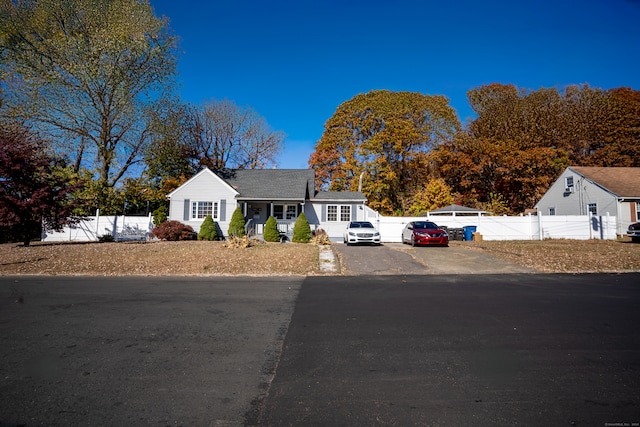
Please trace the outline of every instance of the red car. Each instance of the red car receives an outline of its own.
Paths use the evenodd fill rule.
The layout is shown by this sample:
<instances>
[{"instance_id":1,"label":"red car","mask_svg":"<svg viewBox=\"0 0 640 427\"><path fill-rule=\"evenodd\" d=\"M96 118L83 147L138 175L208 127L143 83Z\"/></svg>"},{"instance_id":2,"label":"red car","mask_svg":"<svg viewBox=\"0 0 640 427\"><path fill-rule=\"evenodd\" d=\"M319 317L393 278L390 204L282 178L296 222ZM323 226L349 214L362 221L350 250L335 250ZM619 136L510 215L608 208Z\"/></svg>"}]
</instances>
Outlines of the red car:
<instances>
[{"instance_id":1,"label":"red car","mask_svg":"<svg viewBox=\"0 0 640 427\"><path fill-rule=\"evenodd\" d=\"M432 222L428 221L414 221L407 224L404 229L402 235L402 244L409 243L413 246L424 245L429 245L448 246L449 241L447 232Z\"/></svg>"}]
</instances>

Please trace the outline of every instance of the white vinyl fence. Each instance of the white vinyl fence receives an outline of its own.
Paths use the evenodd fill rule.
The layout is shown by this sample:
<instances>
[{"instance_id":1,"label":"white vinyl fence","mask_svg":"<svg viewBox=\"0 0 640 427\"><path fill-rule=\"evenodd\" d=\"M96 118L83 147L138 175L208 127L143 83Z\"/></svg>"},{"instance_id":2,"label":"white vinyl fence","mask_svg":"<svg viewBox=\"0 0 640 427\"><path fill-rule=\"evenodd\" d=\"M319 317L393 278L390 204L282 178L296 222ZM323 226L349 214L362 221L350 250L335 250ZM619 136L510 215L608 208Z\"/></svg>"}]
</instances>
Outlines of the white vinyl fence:
<instances>
[{"instance_id":1,"label":"white vinyl fence","mask_svg":"<svg viewBox=\"0 0 640 427\"><path fill-rule=\"evenodd\" d=\"M532 240L555 239L570 239L583 240L594 239L613 240L617 239L616 228L616 216L550 216L544 215L502 216L430 215L419 217L392 217L382 216L367 207L366 220L371 221L381 234L382 242L401 242L402 231L408 222L429 220L440 226L445 226L449 228L463 228L467 226L475 226L477 232L481 234L484 240Z\"/></svg>"},{"instance_id":2,"label":"white vinyl fence","mask_svg":"<svg viewBox=\"0 0 640 427\"><path fill-rule=\"evenodd\" d=\"M66 226L62 232L43 232L42 241L51 242L62 242L66 241L77 242L84 242L97 241L104 236L112 236L115 241L147 240L153 228L153 219L151 215L147 216L100 216L97 210L95 217L83 221L73 226Z\"/></svg>"}]
</instances>

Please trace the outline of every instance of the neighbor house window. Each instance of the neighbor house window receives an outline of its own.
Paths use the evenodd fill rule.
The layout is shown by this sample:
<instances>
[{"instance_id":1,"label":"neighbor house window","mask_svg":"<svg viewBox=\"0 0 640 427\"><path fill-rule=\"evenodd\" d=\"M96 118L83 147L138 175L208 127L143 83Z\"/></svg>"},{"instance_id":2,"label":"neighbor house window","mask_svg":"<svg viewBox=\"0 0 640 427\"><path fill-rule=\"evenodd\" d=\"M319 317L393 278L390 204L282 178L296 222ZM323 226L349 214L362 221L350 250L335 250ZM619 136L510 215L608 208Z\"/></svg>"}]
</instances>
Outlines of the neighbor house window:
<instances>
[{"instance_id":1,"label":"neighbor house window","mask_svg":"<svg viewBox=\"0 0 640 427\"><path fill-rule=\"evenodd\" d=\"M590 215L597 215L597 204L595 203L590 203L587 205L587 209Z\"/></svg>"},{"instance_id":2,"label":"neighbor house window","mask_svg":"<svg viewBox=\"0 0 640 427\"><path fill-rule=\"evenodd\" d=\"M551 216L555 216L556 214L555 207L551 207L550 209L549 207L549 215Z\"/></svg>"},{"instance_id":3,"label":"neighbor house window","mask_svg":"<svg viewBox=\"0 0 640 427\"><path fill-rule=\"evenodd\" d=\"M192 204L192 208L191 215L192 219L204 219L210 214L214 220L218 219L218 202L198 201L193 201Z\"/></svg>"},{"instance_id":4,"label":"neighbor house window","mask_svg":"<svg viewBox=\"0 0 640 427\"><path fill-rule=\"evenodd\" d=\"M569 176L565 178L565 188L569 190L572 190L574 186L574 178L573 176Z\"/></svg>"},{"instance_id":5,"label":"neighbor house window","mask_svg":"<svg viewBox=\"0 0 640 427\"><path fill-rule=\"evenodd\" d=\"M275 219L280 220L292 220L297 218L297 214L298 204L292 205L273 205L273 215Z\"/></svg>"},{"instance_id":6,"label":"neighbor house window","mask_svg":"<svg viewBox=\"0 0 640 427\"><path fill-rule=\"evenodd\" d=\"M343 222L347 222L351 221L351 205L327 205L327 222L336 222L340 221Z\"/></svg>"},{"instance_id":7,"label":"neighbor house window","mask_svg":"<svg viewBox=\"0 0 640 427\"><path fill-rule=\"evenodd\" d=\"M640 221L640 202L635 202L636 210L636 221Z\"/></svg>"}]
</instances>

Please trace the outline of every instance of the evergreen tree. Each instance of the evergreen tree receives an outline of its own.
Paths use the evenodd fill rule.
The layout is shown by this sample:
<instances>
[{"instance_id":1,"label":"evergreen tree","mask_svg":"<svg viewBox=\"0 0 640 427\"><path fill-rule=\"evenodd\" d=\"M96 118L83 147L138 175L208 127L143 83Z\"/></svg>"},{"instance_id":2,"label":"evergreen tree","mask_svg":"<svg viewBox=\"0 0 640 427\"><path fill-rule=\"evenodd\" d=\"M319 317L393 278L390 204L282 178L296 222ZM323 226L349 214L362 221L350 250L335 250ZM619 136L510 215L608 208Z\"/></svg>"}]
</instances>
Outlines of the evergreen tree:
<instances>
[{"instance_id":1,"label":"evergreen tree","mask_svg":"<svg viewBox=\"0 0 640 427\"><path fill-rule=\"evenodd\" d=\"M242 237L246 236L245 225L245 219L243 214L239 206L234 212L231 219L228 232L229 236Z\"/></svg>"},{"instance_id":2,"label":"evergreen tree","mask_svg":"<svg viewBox=\"0 0 640 427\"><path fill-rule=\"evenodd\" d=\"M270 242L278 242L280 239L280 234L277 227L277 221L273 216L269 216L266 222L264 230L264 234L263 236L265 241Z\"/></svg>"},{"instance_id":3,"label":"evergreen tree","mask_svg":"<svg viewBox=\"0 0 640 427\"><path fill-rule=\"evenodd\" d=\"M208 215L202 223L198 237L199 240L206 240L211 241L218 240L217 225L213 220L211 215Z\"/></svg>"},{"instance_id":4,"label":"evergreen tree","mask_svg":"<svg viewBox=\"0 0 640 427\"><path fill-rule=\"evenodd\" d=\"M295 223L294 228L292 241L298 243L308 243L311 239L311 231L310 226L306 217L304 213L301 213Z\"/></svg>"}]
</instances>

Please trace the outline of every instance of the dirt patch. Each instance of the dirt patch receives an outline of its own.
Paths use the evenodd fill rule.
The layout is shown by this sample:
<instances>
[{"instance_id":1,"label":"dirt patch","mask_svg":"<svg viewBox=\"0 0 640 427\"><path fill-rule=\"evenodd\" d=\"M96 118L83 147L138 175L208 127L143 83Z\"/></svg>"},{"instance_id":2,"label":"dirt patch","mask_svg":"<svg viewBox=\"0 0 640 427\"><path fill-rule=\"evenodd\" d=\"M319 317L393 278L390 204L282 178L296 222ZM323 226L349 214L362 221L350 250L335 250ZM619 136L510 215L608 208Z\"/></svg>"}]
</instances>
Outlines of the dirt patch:
<instances>
[{"instance_id":1,"label":"dirt patch","mask_svg":"<svg viewBox=\"0 0 640 427\"><path fill-rule=\"evenodd\" d=\"M29 247L13 244L0 244L0 274L87 275L103 275L107 276L126 275L306 275L319 273L318 246L310 244L281 243L266 243L248 248L226 248L222 242L195 241L173 242L159 241L157 242L134 243L46 244L34 244Z\"/></svg>"},{"instance_id":2,"label":"dirt patch","mask_svg":"<svg viewBox=\"0 0 640 427\"><path fill-rule=\"evenodd\" d=\"M635 272L640 271L640 244L631 243L628 239L614 241L610 240L554 240L532 241L490 241L464 242L454 241L450 243L452 247L484 252L499 258L507 260L524 267L547 273L563 272L570 273L601 272Z\"/></svg>"}]
</instances>

